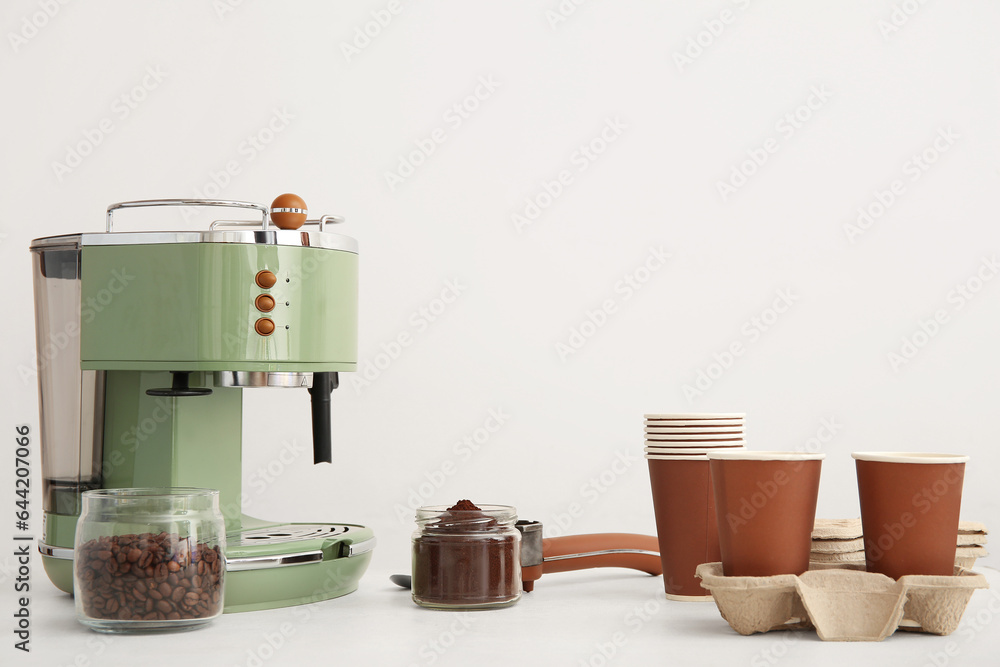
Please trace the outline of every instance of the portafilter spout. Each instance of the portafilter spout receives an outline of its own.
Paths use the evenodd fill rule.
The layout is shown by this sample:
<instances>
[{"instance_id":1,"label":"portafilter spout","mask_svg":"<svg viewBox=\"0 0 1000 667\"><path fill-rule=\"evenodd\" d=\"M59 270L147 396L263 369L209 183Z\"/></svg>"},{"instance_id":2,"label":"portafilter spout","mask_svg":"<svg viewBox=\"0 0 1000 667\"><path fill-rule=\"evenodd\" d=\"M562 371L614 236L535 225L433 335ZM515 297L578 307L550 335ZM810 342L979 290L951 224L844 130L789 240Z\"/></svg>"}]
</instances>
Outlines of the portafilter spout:
<instances>
[{"instance_id":1,"label":"portafilter spout","mask_svg":"<svg viewBox=\"0 0 1000 667\"><path fill-rule=\"evenodd\" d=\"M313 435L314 464L323 462L332 463L331 422L331 392L339 386L339 377L337 372L313 372L312 386L308 390L311 397L312 429Z\"/></svg>"}]
</instances>

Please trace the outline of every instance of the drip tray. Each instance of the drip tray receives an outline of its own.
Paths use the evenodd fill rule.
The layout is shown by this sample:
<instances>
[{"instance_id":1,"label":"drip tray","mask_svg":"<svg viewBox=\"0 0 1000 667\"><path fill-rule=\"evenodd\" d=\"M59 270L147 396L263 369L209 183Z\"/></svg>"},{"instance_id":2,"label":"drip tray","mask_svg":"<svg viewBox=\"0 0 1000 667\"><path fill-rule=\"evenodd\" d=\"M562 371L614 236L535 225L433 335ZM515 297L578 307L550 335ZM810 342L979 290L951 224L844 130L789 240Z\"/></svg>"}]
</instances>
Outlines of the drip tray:
<instances>
[{"instance_id":1,"label":"drip tray","mask_svg":"<svg viewBox=\"0 0 1000 667\"><path fill-rule=\"evenodd\" d=\"M297 565L303 565L344 558L351 558L367 554L374 549L376 542L371 530L363 526L347 524L303 524L295 523L266 525L227 534L226 552L227 568L232 571L267 569Z\"/></svg>"},{"instance_id":2,"label":"drip tray","mask_svg":"<svg viewBox=\"0 0 1000 667\"><path fill-rule=\"evenodd\" d=\"M289 524L278 525L243 531L227 536L229 547L250 547L272 545L311 540L322 540L343 537L353 530L357 530L357 526L330 524Z\"/></svg>"}]
</instances>

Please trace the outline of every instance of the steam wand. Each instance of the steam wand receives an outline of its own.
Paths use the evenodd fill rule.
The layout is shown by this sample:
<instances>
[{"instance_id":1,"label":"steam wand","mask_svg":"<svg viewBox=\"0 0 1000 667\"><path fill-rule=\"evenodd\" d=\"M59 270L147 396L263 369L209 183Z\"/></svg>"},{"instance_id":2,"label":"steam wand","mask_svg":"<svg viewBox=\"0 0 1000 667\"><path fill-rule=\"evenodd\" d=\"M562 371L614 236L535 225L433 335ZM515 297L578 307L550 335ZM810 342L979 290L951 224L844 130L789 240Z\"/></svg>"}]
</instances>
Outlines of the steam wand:
<instances>
[{"instance_id":1,"label":"steam wand","mask_svg":"<svg viewBox=\"0 0 1000 667\"><path fill-rule=\"evenodd\" d=\"M339 377L337 372L314 372L312 385L308 390L311 396L314 463L318 464L322 462L332 463L331 422L331 391L339 386Z\"/></svg>"}]
</instances>

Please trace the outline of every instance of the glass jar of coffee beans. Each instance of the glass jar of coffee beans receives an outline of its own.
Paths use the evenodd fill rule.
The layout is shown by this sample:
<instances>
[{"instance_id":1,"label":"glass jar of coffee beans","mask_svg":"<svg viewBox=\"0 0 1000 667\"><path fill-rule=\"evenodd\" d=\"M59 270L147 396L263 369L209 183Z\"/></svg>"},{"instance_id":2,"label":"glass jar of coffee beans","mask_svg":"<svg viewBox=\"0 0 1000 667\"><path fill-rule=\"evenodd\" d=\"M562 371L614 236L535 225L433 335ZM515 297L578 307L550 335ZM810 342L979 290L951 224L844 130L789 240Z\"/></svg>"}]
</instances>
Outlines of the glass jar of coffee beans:
<instances>
[{"instance_id":1,"label":"glass jar of coffee beans","mask_svg":"<svg viewBox=\"0 0 1000 667\"><path fill-rule=\"evenodd\" d=\"M77 616L84 625L101 632L157 632L188 629L204 624L222 613L224 599L225 561L225 526L219 507L219 493L215 490L188 488L126 488L93 490L83 493L81 513L77 526L74 554L74 587Z\"/></svg>"}]
</instances>

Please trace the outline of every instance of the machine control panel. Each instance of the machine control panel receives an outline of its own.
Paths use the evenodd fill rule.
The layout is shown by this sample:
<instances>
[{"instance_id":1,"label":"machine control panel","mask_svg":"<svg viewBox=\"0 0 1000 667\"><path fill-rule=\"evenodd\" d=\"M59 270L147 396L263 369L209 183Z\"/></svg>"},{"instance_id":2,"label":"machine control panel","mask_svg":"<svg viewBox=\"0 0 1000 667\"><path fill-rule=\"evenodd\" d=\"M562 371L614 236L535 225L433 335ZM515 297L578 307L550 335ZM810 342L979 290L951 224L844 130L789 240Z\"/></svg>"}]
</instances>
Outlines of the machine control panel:
<instances>
[{"instance_id":1,"label":"machine control panel","mask_svg":"<svg viewBox=\"0 0 1000 667\"><path fill-rule=\"evenodd\" d=\"M277 277L271 270L263 269L258 272L255 277L255 282L260 288L269 289L273 287L277 282ZM268 293L258 294L254 301L254 305L257 310L263 313L267 313L273 310L276 304L274 297ZM255 322L254 327L255 332L262 336L268 336L272 334L276 327L274 321L268 317L261 317Z\"/></svg>"}]
</instances>

